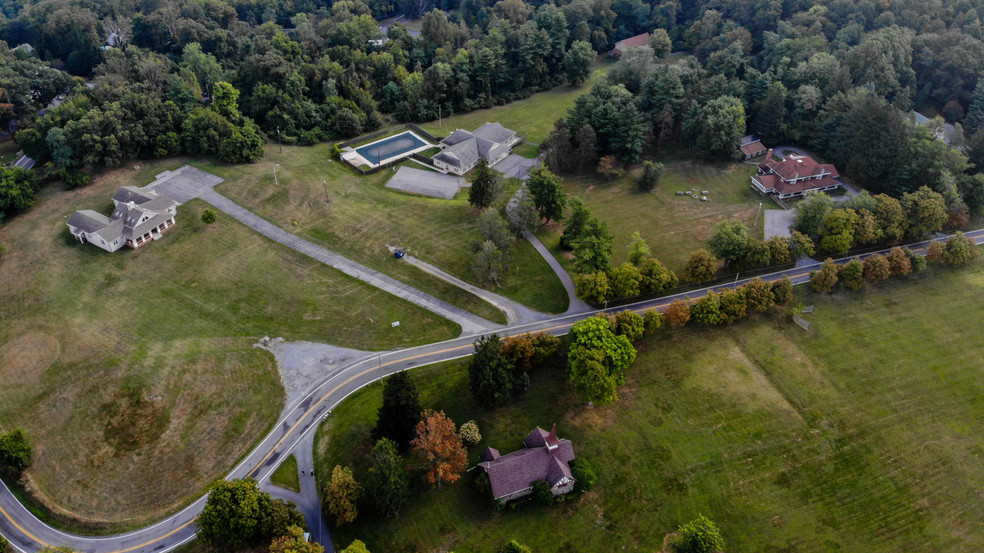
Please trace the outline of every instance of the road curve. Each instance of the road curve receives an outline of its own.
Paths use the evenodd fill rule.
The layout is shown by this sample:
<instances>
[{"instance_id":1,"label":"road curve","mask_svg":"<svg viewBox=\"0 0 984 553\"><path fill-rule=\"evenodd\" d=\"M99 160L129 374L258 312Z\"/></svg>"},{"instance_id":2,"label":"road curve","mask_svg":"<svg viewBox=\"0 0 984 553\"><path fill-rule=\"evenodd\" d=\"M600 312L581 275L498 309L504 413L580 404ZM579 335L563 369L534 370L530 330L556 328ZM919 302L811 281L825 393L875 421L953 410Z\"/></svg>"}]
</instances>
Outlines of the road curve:
<instances>
[{"instance_id":1,"label":"road curve","mask_svg":"<svg viewBox=\"0 0 984 553\"><path fill-rule=\"evenodd\" d=\"M477 336L473 335L406 349L378 353L354 362L336 373L286 410L286 414L255 449L227 475L227 479L254 477L262 481L279 464L280 460L340 402L355 391L389 374L470 355L473 343ZM194 519L204 506L205 495L179 512L155 524L127 534L99 537L78 536L55 529L37 519L21 504L5 485L0 485L0 533L17 549L26 553L32 553L46 546L67 546L83 553L144 553L168 551L194 538ZM559 315L547 320L507 327L494 331L504 336L544 332L562 336L576 322L605 310ZM643 301L610 310L614 312L628 309L637 312L663 308L674 300L700 297L710 289L719 290L741 286L747 279L731 283ZM818 268L819 262L809 265L760 276L761 280L772 281L787 276L796 284L809 282L809 272ZM978 244L984 243L984 229L965 233ZM931 240L908 245L915 251L924 251ZM838 259L839 263L868 256L872 253Z\"/></svg>"}]
</instances>

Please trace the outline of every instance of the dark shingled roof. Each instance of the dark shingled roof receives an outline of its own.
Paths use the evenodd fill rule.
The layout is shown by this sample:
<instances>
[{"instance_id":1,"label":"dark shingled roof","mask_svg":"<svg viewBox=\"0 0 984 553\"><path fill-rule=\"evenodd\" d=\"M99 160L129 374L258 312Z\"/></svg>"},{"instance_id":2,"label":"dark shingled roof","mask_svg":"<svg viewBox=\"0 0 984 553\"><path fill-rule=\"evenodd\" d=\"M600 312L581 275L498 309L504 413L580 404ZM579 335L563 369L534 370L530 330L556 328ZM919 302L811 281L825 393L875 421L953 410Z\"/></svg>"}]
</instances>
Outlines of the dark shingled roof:
<instances>
[{"instance_id":1,"label":"dark shingled roof","mask_svg":"<svg viewBox=\"0 0 984 553\"><path fill-rule=\"evenodd\" d=\"M83 232L90 233L94 232L104 227L110 223L110 219L103 215L91 210L81 210L75 212L67 224Z\"/></svg>"},{"instance_id":2,"label":"dark shingled roof","mask_svg":"<svg viewBox=\"0 0 984 553\"><path fill-rule=\"evenodd\" d=\"M488 473L494 499L506 497L528 489L533 481L545 479L554 487L564 478L573 479L570 471L569 462L575 458L571 441L564 439L558 439L556 433L556 424L549 433L538 427L525 439L526 449L522 449L500 457L497 450L489 448L482 454L480 466Z\"/></svg>"}]
</instances>

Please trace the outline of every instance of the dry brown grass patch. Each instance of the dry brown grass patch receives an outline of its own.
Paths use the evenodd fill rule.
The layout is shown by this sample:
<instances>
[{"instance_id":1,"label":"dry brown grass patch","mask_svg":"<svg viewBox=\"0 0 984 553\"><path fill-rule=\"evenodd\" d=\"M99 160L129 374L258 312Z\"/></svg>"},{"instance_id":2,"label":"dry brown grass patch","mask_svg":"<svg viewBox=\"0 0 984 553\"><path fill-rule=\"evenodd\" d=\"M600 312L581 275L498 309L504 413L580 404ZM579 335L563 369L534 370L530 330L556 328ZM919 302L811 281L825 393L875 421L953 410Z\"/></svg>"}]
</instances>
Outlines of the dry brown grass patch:
<instances>
[{"instance_id":1,"label":"dry brown grass patch","mask_svg":"<svg viewBox=\"0 0 984 553\"><path fill-rule=\"evenodd\" d=\"M29 331L14 338L0 348L0 381L6 386L15 387L19 386L32 387L38 383L41 375L59 355L60 345L58 340L45 332L37 331Z\"/></svg>"}]
</instances>

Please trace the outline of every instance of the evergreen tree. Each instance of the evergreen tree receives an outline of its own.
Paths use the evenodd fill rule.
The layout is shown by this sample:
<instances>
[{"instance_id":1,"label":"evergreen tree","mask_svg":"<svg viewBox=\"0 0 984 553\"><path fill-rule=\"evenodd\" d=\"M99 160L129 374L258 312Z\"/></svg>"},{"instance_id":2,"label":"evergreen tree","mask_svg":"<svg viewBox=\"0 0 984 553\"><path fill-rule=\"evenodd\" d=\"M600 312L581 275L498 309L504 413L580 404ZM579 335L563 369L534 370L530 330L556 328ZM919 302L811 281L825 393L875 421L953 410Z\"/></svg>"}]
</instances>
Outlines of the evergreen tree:
<instances>
[{"instance_id":1,"label":"evergreen tree","mask_svg":"<svg viewBox=\"0 0 984 553\"><path fill-rule=\"evenodd\" d=\"M416 432L416 425L420 418L422 410L419 401L419 394L409 373L405 371L400 371L384 379L383 400L377 414L377 421L373 434L374 439L388 438L394 442L402 449L408 447Z\"/></svg>"},{"instance_id":2,"label":"evergreen tree","mask_svg":"<svg viewBox=\"0 0 984 553\"><path fill-rule=\"evenodd\" d=\"M490 168L486 159L483 156L475 169L475 178L469 191L469 203L476 208L483 209L490 207L502 191L502 183L498 173Z\"/></svg>"},{"instance_id":3,"label":"evergreen tree","mask_svg":"<svg viewBox=\"0 0 984 553\"><path fill-rule=\"evenodd\" d=\"M475 340L474 347L474 352L469 362L469 379L472 396L479 405L489 409L495 408L505 404L512 398L515 392L514 365L510 359L503 355L502 350L503 343L498 334L492 334Z\"/></svg>"},{"instance_id":4,"label":"evergreen tree","mask_svg":"<svg viewBox=\"0 0 984 553\"><path fill-rule=\"evenodd\" d=\"M382 438L376 442L369 456L371 465L366 480L366 497L374 510L378 515L390 518L397 516L401 508L409 498L409 484L396 443L386 438Z\"/></svg>"}]
</instances>

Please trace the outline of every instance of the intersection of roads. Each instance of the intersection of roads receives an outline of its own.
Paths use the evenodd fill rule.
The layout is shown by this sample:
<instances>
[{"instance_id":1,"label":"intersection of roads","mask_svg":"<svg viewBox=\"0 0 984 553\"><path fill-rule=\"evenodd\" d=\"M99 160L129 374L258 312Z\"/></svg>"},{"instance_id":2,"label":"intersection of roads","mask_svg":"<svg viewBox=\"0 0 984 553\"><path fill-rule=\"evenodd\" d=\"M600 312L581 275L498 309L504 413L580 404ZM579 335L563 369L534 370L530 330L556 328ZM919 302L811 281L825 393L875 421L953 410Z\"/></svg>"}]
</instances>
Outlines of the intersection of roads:
<instances>
[{"instance_id":1,"label":"intersection of roads","mask_svg":"<svg viewBox=\"0 0 984 553\"><path fill-rule=\"evenodd\" d=\"M484 334L497 333L504 337L546 332L556 335L564 335L575 322L606 311L602 310L584 310L538 321L467 334L451 340L371 355L350 364L314 388L304 397L286 408L281 419L257 447L227 475L227 479L250 477L263 481L295 447L344 399L359 389L379 379L396 372L471 355L474 341ZM0 532L16 549L26 553L32 553L46 547L67 546L82 553L163 553L189 541L195 537L195 519L204 507L206 496L200 498L180 511L152 525L126 534L95 537L80 536L61 531L42 522L17 500L5 484L0 483ZM709 291L738 287L750 279L745 279L726 284L638 302L609 311L631 310L639 313L654 309L661 310L677 299L699 298ZM756 277L768 282L788 276L794 285L809 282L809 273L818 267L820 263L815 263ZM977 244L984 243L984 229L965 233ZM924 252L931 241L926 241L908 245L913 251ZM837 261L843 264L854 257L846 257ZM330 543L326 543L326 550L332 551Z\"/></svg>"}]
</instances>

